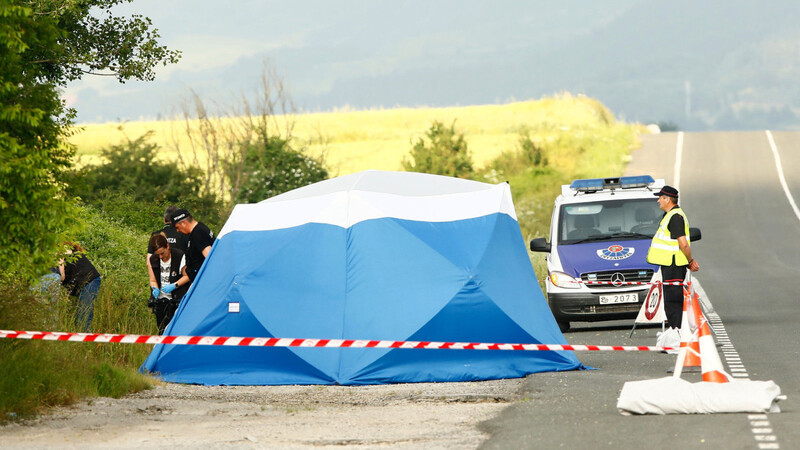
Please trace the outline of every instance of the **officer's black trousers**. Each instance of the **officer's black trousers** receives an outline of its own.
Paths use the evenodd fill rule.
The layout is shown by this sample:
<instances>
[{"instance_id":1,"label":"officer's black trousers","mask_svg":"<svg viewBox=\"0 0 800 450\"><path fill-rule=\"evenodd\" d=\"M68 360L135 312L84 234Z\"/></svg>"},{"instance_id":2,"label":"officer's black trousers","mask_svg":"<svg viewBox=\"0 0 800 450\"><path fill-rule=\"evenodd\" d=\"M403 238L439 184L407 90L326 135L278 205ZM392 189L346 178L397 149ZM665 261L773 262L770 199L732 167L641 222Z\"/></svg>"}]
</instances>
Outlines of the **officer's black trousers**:
<instances>
[{"instance_id":1,"label":"officer's black trousers","mask_svg":"<svg viewBox=\"0 0 800 450\"><path fill-rule=\"evenodd\" d=\"M683 300L683 286L679 285L663 285L665 313L667 317L667 326L680 329L682 320ZM687 266L678 266L673 265L669 266L661 266L662 282L684 282L686 277Z\"/></svg>"}]
</instances>

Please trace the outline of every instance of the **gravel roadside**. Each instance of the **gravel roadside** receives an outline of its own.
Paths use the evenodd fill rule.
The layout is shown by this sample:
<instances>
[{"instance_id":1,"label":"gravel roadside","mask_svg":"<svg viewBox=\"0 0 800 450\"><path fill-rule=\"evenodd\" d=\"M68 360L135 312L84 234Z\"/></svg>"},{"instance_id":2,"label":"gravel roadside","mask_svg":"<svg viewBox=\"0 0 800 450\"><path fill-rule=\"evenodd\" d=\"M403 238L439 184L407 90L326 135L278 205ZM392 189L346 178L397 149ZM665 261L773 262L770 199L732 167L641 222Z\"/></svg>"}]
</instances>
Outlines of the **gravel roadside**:
<instances>
[{"instance_id":1,"label":"gravel roadside","mask_svg":"<svg viewBox=\"0 0 800 450\"><path fill-rule=\"evenodd\" d=\"M517 398L524 379L509 379L478 382L401 384L370 386L209 386L162 384L153 389L119 399L103 398L82 401L72 406L56 408L39 418L0 427L0 448L170 448L269 448L296 449L356 447L360 448L431 449L476 448L489 437L478 429L478 424L494 417Z\"/></svg>"}]
</instances>

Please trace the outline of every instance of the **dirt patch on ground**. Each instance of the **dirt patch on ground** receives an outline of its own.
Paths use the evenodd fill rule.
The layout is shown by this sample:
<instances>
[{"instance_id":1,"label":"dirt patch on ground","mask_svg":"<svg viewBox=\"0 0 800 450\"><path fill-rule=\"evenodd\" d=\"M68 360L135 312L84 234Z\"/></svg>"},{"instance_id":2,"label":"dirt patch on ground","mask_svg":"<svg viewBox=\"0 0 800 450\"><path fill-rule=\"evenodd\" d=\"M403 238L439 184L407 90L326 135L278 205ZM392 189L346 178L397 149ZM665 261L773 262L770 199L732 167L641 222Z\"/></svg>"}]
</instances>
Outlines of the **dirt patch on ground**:
<instances>
[{"instance_id":1,"label":"dirt patch on ground","mask_svg":"<svg viewBox=\"0 0 800 450\"><path fill-rule=\"evenodd\" d=\"M495 416L516 398L523 379L449 383L424 383L372 386L255 386L239 387L163 384L153 389L119 399L102 398L83 401L73 406L57 408L37 419L0 427L0 446L15 448L229 448L280 448L292 449L356 447L363 448L475 448L488 437L477 429L478 424Z\"/></svg>"}]
</instances>

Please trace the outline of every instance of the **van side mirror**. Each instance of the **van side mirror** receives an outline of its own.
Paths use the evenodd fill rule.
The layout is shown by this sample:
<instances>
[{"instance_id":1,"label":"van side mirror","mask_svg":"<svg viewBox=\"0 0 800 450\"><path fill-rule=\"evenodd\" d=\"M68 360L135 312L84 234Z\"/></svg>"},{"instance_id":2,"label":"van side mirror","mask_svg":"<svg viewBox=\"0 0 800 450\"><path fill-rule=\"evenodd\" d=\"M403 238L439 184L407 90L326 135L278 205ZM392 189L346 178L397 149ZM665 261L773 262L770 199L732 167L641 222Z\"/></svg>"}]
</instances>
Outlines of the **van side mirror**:
<instances>
[{"instance_id":1,"label":"van side mirror","mask_svg":"<svg viewBox=\"0 0 800 450\"><path fill-rule=\"evenodd\" d=\"M546 238L536 238L530 241L530 250L536 252L544 252L549 253L551 250L551 244L547 243Z\"/></svg>"},{"instance_id":2,"label":"van side mirror","mask_svg":"<svg viewBox=\"0 0 800 450\"><path fill-rule=\"evenodd\" d=\"M700 229L695 227L690 227L689 232L690 230L690 241L693 242L701 240L702 236L702 234Z\"/></svg>"}]
</instances>

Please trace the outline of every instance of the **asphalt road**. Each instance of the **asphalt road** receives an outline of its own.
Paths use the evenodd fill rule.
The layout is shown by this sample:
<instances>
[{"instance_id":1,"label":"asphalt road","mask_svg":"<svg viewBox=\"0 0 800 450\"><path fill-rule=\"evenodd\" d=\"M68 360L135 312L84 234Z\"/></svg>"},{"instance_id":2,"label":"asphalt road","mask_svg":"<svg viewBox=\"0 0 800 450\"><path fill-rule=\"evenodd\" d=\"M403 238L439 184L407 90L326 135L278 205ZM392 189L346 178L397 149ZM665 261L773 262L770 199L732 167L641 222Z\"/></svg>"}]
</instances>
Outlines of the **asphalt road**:
<instances>
[{"instance_id":1,"label":"asphalt road","mask_svg":"<svg viewBox=\"0 0 800 450\"><path fill-rule=\"evenodd\" d=\"M530 375L526 380L521 401L506 409L501 416L481 426L492 435L482 448L511 448L716 449L800 448L800 331L800 295L795 284L800 278L800 222L780 181L774 152L778 152L787 190L795 202L800 202L800 133L774 132L774 151L765 131L712 133L665 133L643 137L643 147L635 151L626 175L650 174L680 188L682 206L692 226L701 227L704 237L693 245L693 255L702 267L697 277L719 316L750 380L774 380L789 398L779 404L783 412L756 419L746 414L643 416L622 416L616 409L617 398L625 381L665 377L674 364L675 356L658 353L586 352L577 354L581 362L598 370ZM573 344L655 345L657 328L637 329L630 340L631 322L578 323L564 336ZM683 374L688 381L700 381L700 374ZM720 354L728 370L730 360ZM676 158L682 162L676 173Z\"/></svg>"}]
</instances>

